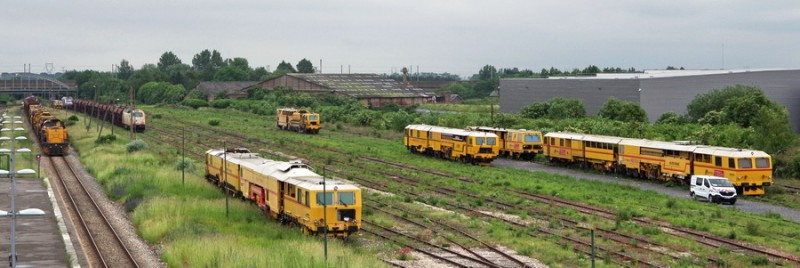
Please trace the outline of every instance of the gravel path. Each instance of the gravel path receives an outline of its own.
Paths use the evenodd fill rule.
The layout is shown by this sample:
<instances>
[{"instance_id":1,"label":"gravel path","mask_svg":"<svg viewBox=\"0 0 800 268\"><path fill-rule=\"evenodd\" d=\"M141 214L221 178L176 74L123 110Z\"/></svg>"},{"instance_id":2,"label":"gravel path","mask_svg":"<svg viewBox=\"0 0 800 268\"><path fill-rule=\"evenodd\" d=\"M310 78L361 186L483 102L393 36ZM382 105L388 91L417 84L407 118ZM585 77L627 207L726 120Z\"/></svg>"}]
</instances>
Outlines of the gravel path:
<instances>
[{"instance_id":1,"label":"gravel path","mask_svg":"<svg viewBox=\"0 0 800 268\"><path fill-rule=\"evenodd\" d=\"M688 189L669 188L656 183L628 178L620 178L608 175L593 174L580 170L558 167L548 166L537 163L504 159L496 159L493 164L500 167L509 167L534 171L540 171L565 175L572 176L578 179L587 180L592 180L622 184L638 188L644 190L653 190L670 196L689 199L689 193ZM742 211L758 214L770 212L781 214L783 219L795 222L800 223L800 210L758 202L748 200L739 198L734 206L722 205L724 207L728 207Z\"/></svg>"}]
</instances>

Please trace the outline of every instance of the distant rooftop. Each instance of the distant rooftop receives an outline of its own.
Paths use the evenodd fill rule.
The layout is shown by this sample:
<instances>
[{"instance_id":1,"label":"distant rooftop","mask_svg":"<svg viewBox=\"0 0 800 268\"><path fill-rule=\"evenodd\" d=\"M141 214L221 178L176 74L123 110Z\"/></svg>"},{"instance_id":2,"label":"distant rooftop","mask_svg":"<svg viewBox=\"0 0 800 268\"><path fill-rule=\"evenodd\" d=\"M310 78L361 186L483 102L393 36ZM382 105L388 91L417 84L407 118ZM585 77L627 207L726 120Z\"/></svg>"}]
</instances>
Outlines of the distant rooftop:
<instances>
[{"instance_id":1,"label":"distant rooftop","mask_svg":"<svg viewBox=\"0 0 800 268\"><path fill-rule=\"evenodd\" d=\"M353 96L363 96L399 97L418 96L425 96L430 93L428 90L404 84L383 76L375 74L318 74L296 73L291 73L286 75L288 75L320 85L333 90L346 92L346 94Z\"/></svg>"},{"instance_id":2,"label":"distant rooftop","mask_svg":"<svg viewBox=\"0 0 800 268\"><path fill-rule=\"evenodd\" d=\"M547 79L639 79L656 78L677 77L694 76L707 75L728 74L754 72L775 71L780 71L793 70L791 69L731 69L729 70L646 70L642 73L599 73L595 76L563 77L550 77Z\"/></svg>"}]
</instances>

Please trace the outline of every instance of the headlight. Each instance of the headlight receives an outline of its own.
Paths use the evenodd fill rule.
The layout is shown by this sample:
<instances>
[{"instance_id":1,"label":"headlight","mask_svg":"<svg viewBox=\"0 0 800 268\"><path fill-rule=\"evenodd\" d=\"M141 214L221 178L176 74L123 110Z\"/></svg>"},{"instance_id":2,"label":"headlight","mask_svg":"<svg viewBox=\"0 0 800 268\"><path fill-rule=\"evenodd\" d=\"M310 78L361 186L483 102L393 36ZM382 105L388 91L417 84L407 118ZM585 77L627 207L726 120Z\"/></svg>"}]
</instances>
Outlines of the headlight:
<instances>
[{"instance_id":1,"label":"headlight","mask_svg":"<svg viewBox=\"0 0 800 268\"><path fill-rule=\"evenodd\" d=\"M348 217L344 217L344 221L346 222L350 222L350 218Z\"/></svg>"}]
</instances>

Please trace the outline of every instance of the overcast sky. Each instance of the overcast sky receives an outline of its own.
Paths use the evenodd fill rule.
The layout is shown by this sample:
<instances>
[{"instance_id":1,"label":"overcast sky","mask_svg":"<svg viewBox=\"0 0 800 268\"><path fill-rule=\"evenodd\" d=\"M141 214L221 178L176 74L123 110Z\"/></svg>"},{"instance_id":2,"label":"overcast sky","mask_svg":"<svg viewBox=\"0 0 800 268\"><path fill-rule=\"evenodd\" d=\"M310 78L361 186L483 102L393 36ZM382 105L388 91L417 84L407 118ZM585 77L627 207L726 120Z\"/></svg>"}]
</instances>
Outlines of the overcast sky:
<instances>
[{"instance_id":1,"label":"overcast sky","mask_svg":"<svg viewBox=\"0 0 800 268\"><path fill-rule=\"evenodd\" d=\"M172 51L185 63L191 65L192 56L205 49L218 50L223 58L244 57L254 67L268 67L272 70L284 59L294 65L303 58L308 59L325 73L388 73L409 65L421 72L448 72L464 76L474 74L487 63L499 68L515 67L537 71L551 66L561 69L583 68L589 65L643 69L660 69L671 66L693 69L800 68L800 0L770 1L710 1L688 0L656 1L600 1L466 0L460 1L426 0L387 1L378 0L320 1L297 0L285 1L254 0L250 1L169 1L165 0L93 1L24 0L5 1L0 12L0 72L22 72L24 64L31 64L32 73L47 72L46 63L52 63L53 71L90 69L108 71L125 58L137 69L144 64L155 64L163 52Z\"/></svg>"}]
</instances>

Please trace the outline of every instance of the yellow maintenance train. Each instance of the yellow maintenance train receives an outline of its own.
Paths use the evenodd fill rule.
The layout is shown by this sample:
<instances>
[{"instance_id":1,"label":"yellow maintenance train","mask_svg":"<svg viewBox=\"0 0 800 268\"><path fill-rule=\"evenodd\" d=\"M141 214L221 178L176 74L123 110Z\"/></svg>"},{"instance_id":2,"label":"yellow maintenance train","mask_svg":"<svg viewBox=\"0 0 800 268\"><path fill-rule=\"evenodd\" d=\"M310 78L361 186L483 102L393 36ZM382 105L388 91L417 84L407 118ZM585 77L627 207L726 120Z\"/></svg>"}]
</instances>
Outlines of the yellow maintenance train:
<instances>
[{"instance_id":1,"label":"yellow maintenance train","mask_svg":"<svg viewBox=\"0 0 800 268\"><path fill-rule=\"evenodd\" d=\"M414 153L418 153L436 157L474 164L487 164L494 160L499 154L500 146L499 138L496 134L479 131L471 131L467 130L426 125L408 125L405 129L403 141L408 150Z\"/></svg>"},{"instance_id":2,"label":"yellow maintenance train","mask_svg":"<svg viewBox=\"0 0 800 268\"><path fill-rule=\"evenodd\" d=\"M552 132L545 135L545 156L552 162L576 163L586 167L642 178L679 182L686 185L691 175L711 175L727 178L743 195L764 195L766 186L772 185L772 161L770 156L763 151L689 144L677 142L668 142L564 132Z\"/></svg>"},{"instance_id":3,"label":"yellow maintenance train","mask_svg":"<svg viewBox=\"0 0 800 268\"><path fill-rule=\"evenodd\" d=\"M469 126L467 130L487 132L496 134L498 136L500 143L500 155L506 157L517 159L529 160L533 160L537 154L543 154L543 145L544 145L542 132L538 131L522 129L513 129L497 128L481 126Z\"/></svg>"},{"instance_id":4,"label":"yellow maintenance train","mask_svg":"<svg viewBox=\"0 0 800 268\"><path fill-rule=\"evenodd\" d=\"M283 223L290 223L300 225L306 234L324 234L326 229L329 236L346 237L360 230L362 223L362 192L357 186L343 181L330 179L325 180L300 161L277 161L263 158L247 149L210 150L206 151L206 179L233 195L254 202L266 215Z\"/></svg>"}]
</instances>

